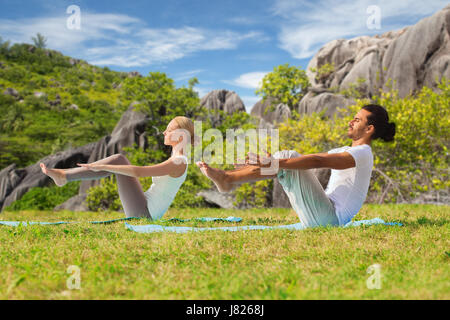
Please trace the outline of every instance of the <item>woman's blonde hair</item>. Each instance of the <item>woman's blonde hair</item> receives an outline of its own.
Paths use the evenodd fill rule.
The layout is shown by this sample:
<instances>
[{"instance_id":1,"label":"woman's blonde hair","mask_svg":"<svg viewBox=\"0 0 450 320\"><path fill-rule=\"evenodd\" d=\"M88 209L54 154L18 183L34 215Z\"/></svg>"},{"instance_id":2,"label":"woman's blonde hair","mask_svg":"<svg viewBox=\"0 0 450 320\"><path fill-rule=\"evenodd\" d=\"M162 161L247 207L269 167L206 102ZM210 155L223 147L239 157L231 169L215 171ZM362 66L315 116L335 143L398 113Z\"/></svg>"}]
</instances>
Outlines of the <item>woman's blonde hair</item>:
<instances>
[{"instance_id":1,"label":"woman's blonde hair","mask_svg":"<svg viewBox=\"0 0 450 320\"><path fill-rule=\"evenodd\" d=\"M191 145L194 145L195 141L194 128L194 124L191 119L184 116L178 116L173 119L177 125L179 129L183 129L188 131L190 135L191 141Z\"/></svg>"}]
</instances>

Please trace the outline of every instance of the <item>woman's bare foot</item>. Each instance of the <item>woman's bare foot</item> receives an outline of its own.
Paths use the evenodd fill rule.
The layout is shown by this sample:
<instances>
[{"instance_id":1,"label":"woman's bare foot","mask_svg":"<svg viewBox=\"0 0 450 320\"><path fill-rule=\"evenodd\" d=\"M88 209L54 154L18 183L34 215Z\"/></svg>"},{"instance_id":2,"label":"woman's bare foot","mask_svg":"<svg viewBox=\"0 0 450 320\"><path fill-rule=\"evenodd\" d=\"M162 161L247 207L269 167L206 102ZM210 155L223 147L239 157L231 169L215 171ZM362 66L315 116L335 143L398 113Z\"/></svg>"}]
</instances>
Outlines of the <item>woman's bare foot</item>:
<instances>
[{"instance_id":1,"label":"woman's bare foot","mask_svg":"<svg viewBox=\"0 0 450 320\"><path fill-rule=\"evenodd\" d=\"M231 191L233 189L233 185L228 181L226 173L222 170L210 167L209 165L204 162L201 161L196 163L199 168L200 168L201 172L211 180L212 180L220 192L223 193Z\"/></svg>"},{"instance_id":2,"label":"woman's bare foot","mask_svg":"<svg viewBox=\"0 0 450 320\"><path fill-rule=\"evenodd\" d=\"M66 175L65 174L64 170L60 169L48 169L44 163L40 163L40 165L42 172L48 176L53 179L56 185L61 187L67 183Z\"/></svg>"}]
</instances>

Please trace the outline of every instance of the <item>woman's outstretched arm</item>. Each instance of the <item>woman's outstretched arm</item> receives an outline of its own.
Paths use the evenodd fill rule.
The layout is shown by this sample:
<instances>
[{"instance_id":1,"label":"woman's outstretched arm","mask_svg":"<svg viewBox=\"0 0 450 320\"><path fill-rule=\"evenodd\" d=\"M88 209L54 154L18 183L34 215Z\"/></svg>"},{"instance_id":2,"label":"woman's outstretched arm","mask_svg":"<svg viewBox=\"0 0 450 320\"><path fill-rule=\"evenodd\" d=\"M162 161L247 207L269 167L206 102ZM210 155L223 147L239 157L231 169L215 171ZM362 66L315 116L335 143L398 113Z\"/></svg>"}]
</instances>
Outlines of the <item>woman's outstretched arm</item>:
<instances>
[{"instance_id":1,"label":"woman's outstretched arm","mask_svg":"<svg viewBox=\"0 0 450 320\"><path fill-rule=\"evenodd\" d=\"M181 161L177 161L171 158L159 164L148 166L121 165L99 164L77 164L80 166L85 167L93 171L107 171L113 173L134 177L141 177L160 176L169 175L175 177L181 176L184 172L187 164Z\"/></svg>"}]
</instances>

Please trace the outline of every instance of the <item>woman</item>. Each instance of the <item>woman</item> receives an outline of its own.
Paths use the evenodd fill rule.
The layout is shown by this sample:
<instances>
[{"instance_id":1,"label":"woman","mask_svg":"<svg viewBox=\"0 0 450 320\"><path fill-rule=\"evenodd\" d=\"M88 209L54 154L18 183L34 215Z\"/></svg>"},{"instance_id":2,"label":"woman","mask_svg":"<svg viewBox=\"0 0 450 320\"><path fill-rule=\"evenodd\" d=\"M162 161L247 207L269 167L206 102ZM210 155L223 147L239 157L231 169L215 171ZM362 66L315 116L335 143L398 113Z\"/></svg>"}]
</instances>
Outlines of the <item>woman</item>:
<instances>
[{"instance_id":1,"label":"woman","mask_svg":"<svg viewBox=\"0 0 450 320\"><path fill-rule=\"evenodd\" d=\"M153 220L159 220L168 209L180 187L186 179L188 163L186 152L188 143L193 144L194 140L194 123L188 118L180 116L171 120L164 132L164 144L172 147L172 153L169 159L161 163L150 166L133 166L123 154L116 154L89 164L78 164L81 168L61 169L48 169L44 163L40 163L42 172L54 180L56 185L62 186L71 181L99 179L109 176L113 173L116 174L119 194L126 217L147 217ZM154 177L150 188L144 193L138 177Z\"/></svg>"}]
</instances>

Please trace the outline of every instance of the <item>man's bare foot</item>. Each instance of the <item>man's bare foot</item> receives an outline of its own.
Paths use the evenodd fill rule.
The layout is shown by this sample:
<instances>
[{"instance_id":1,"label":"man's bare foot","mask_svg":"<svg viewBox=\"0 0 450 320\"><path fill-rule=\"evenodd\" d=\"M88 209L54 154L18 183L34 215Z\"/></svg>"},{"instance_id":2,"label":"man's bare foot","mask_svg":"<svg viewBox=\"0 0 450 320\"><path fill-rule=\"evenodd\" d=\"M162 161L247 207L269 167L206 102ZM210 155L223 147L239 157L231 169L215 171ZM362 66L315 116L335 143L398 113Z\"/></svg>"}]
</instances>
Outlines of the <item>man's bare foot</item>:
<instances>
[{"instance_id":1,"label":"man's bare foot","mask_svg":"<svg viewBox=\"0 0 450 320\"><path fill-rule=\"evenodd\" d=\"M204 162L201 161L196 163L199 168L200 168L201 172L211 180L212 180L220 192L223 193L231 191L233 189L233 185L228 181L226 173L222 170L210 167L209 165Z\"/></svg>"},{"instance_id":2,"label":"man's bare foot","mask_svg":"<svg viewBox=\"0 0 450 320\"><path fill-rule=\"evenodd\" d=\"M67 182L66 176L64 170L60 169L48 169L44 163L40 163L40 165L42 172L48 176L53 179L56 185L61 187L65 185Z\"/></svg>"}]
</instances>

